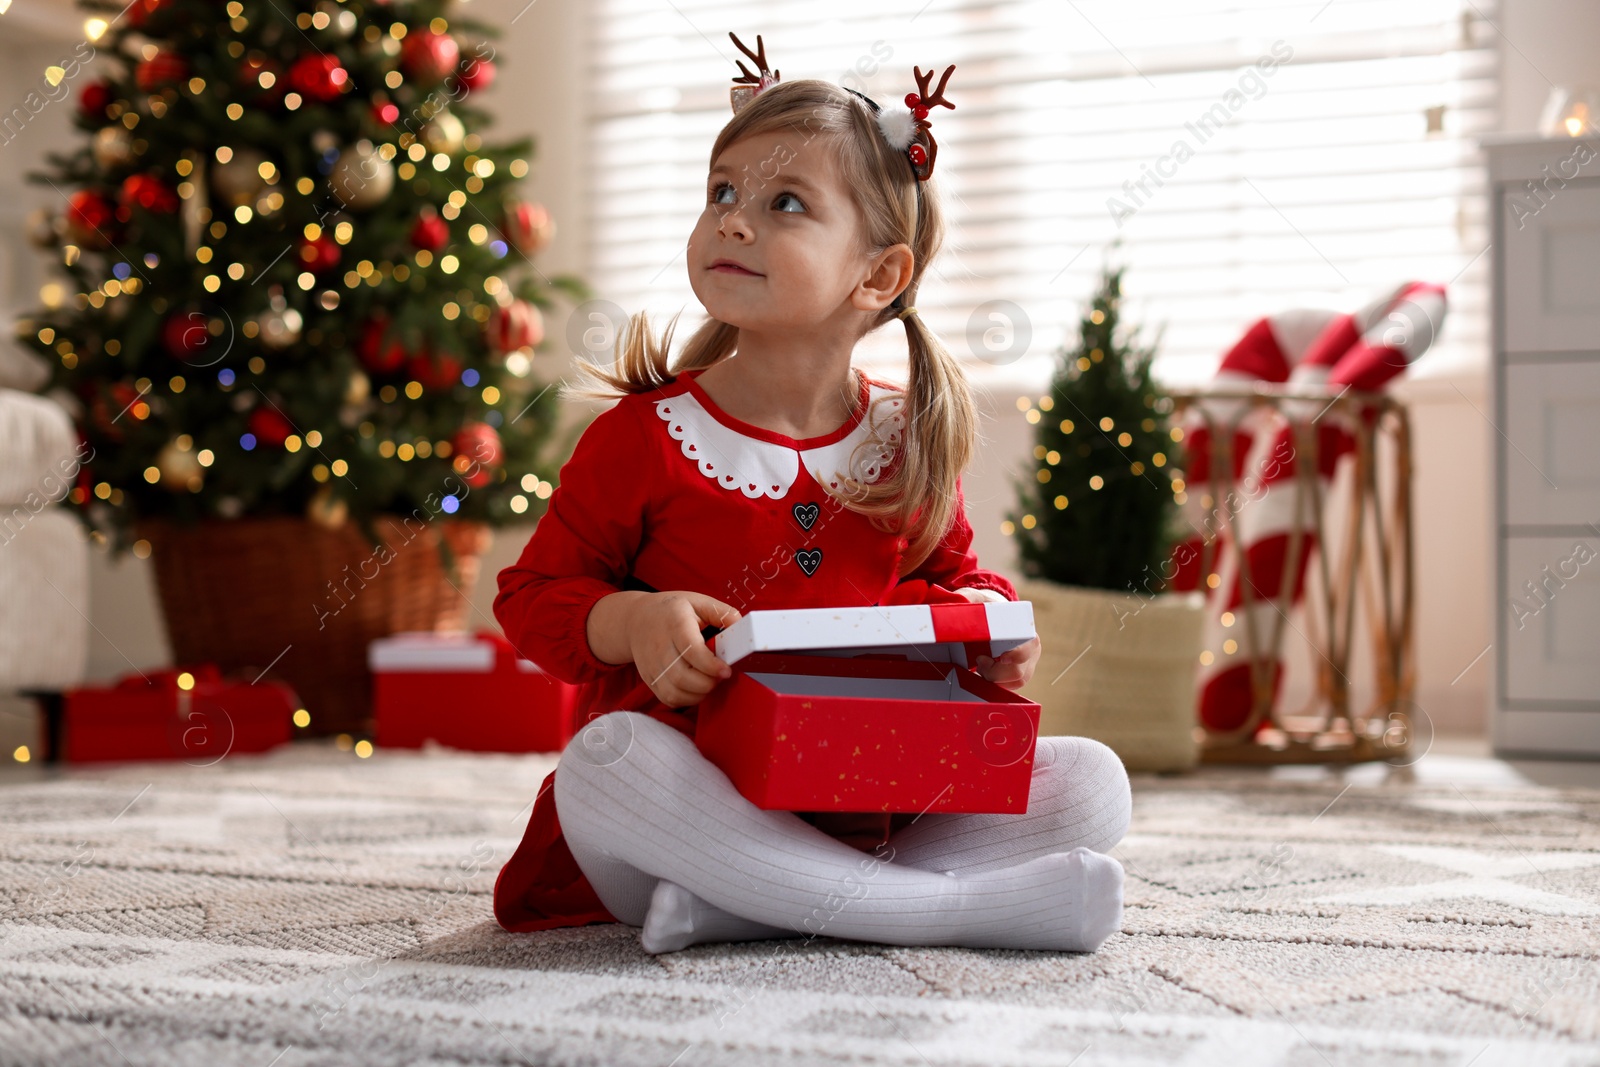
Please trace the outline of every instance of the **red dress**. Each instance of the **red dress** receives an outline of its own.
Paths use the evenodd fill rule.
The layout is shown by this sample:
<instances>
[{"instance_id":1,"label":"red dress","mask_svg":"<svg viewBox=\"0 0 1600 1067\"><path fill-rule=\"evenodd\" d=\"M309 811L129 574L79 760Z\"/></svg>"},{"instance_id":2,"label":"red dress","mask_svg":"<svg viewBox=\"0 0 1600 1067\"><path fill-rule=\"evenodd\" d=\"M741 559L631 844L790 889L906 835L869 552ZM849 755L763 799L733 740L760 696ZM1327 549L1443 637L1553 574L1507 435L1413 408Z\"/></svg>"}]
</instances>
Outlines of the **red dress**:
<instances>
[{"instance_id":1,"label":"red dress","mask_svg":"<svg viewBox=\"0 0 1600 1067\"><path fill-rule=\"evenodd\" d=\"M516 564L501 571L494 613L518 652L558 678L580 685L579 722L615 710L638 710L693 736L696 708L666 708L630 664L610 665L595 657L586 638L587 615L598 599L626 588L698 591L741 610L854 606L952 599L957 588L991 589L1016 600L1016 590L1005 577L979 567L957 484L958 511L937 548L913 573L896 577L905 540L878 529L825 492L842 470L871 483L889 466L903 431L902 396L894 385L864 378L856 417L832 433L799 441L736 419L717 408L690 370L652 392L628 395L596 417L579 440L538 525ZM540 788L524 838L498 877L494 895L495 917L506 930L528 931L617 920L602 905L565 844L555 810L552 771ZM816 825L855 846L869 848L886 839L900 816L870 815L862 817L815 816ZM869 411L869 401L888 398Z\"/></svg>"}]
</instances>

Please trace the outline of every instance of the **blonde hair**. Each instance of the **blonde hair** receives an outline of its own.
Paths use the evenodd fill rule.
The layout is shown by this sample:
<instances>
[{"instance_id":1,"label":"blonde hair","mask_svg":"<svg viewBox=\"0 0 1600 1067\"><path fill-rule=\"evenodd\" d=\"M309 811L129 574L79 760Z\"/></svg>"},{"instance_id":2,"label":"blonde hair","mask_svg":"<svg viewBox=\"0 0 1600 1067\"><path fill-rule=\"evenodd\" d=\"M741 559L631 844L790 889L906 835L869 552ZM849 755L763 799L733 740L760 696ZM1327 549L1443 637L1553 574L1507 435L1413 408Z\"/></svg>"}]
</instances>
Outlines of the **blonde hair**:
<instances>
[{"instance_id":1,"label":"blonde hair","mask_svg":"<svg viewBox=\"0 0 1600 1067\"><path fill-rule=\"evenodd\" d=\"M941 245L945 225L932 182L918 182L904 153L885 142L869 105L843 88L822 80L795 80L768 87L736 113L718 135L710 154L712 163L730 145L745 137L792 128L809 139L823 134L837 150L844 187L852 191L864 221L863 243L871 256L897 243L909 246L914 257L912 279L892 305L882 308L866 333L896 319L899 312L913 306L923 274ZM908 538L899 572L904 576L926 559L956 516L956 482L971 460L977 428L975 407L962 367L915 313L901 316L908 337L909 369L903 404L904 428L892 474L869 484L845 475L847 491L838 495L845 507L871 518L876 527ZM561 394L568 399L607 399L657 389L685 370L709 367L730 355L736 347L738 328L710 317L691 335L670 371L669 351L678 316L674 314L662 338L656 338L643 311L634 315L618 340L615 365L606 369L580 357L575 360L578 384L564 387ZM862 447L882 446L870 438ZM848 470L858 469L853 456Z\"/></svg>"}]
</instances>

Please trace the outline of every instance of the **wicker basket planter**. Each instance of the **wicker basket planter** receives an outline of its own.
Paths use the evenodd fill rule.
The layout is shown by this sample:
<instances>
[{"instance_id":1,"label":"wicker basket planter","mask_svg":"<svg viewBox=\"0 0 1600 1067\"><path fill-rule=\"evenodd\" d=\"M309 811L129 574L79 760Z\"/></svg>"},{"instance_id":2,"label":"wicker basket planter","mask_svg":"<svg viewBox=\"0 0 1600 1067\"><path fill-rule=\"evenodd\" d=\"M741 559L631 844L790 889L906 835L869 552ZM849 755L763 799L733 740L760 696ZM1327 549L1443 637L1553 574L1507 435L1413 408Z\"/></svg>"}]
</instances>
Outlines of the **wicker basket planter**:
<instances>
[{"instance_id":1,"label":"wicker basket planter","mask_svg":"<svg viewBox=\"0 0 1600 1067\"><path fill-rule=\"evenodd\" d=\"M333 530L298 517L269 517L210 521L187 527L159 521L140 524L139 535L150 542L161 602L175 663L215 662L225 670L257 673L266 670L294 686L311 714L313 733L333 733L368 730L371 692L366 649L373 639L401 631L461 628L482 556L493 537L486 525L449 520L427 522L382 516L375 526L386 543L375 548L352 522ZM454 555L454 566L447 569L440 551L441 538Z\"/></svg>"},{"instance_id":2,"label":"wicker basket planter","mask_svg":"<svg viewBox=\"0 0 1600 1067\"><path fill-rule=\"evenodd\" d=\"M1128 594L1025 580L1017 584L1020 597L1032 602L1043 649L1033 677L1021 693L1041 705L1040 732L1044 735L1079 735L1102 741L1118 753L1129 770L1166 771L1187 769L1197 765L1195 672L1201 647L1205 603L1200 596L1165 595L1144 599Z\"/></svg>"}]
</instances>

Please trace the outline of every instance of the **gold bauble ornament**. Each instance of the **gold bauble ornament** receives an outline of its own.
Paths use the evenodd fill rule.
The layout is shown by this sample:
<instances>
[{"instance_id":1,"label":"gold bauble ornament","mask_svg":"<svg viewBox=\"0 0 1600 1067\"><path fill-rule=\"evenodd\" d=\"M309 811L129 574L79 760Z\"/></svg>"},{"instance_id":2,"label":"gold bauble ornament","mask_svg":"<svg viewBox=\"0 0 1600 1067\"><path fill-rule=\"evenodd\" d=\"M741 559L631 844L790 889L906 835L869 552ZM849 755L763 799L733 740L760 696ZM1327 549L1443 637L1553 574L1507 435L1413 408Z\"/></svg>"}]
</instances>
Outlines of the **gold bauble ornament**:
<instances>
[{"instance_id":1,"label":"gold bauble ornament","mask_svg":"<svg viewBox=\"0 0 1600 1067\"><path fill-rule=\"evenodd\" d=\"M323 486L314 493L307 505L306 515L311 522L329 529L336 529L344 525L348 517L348 503L342 498L334 495L333 486Z\"/></svg>"},{"instance_id":2,"label":"gold bauble ornament","mask_svg":"<svg viewBox=\"0 0 1600 1067\"><path fill-rule=\"evenodd\" d=\"M352 374L347 384L343 399L346 405L359 405L366 401L370 395L371 384L368 376L360 370L356 370Z\"/></svg>"},{"instance_id":3,"label":"gold bauble ornament","mask_svg":"<svg viewBox=\"0 0 1600 1067\"><path fill-rule=\"evenodd\" d=\"M467 134L461 120L448 111L444 109L427 122L420 131L420 137L424 145L430 152L454 155L462 149Z\"/></svg>"},{"instance_id":4,"label":"gold bauble ornament","mask_svg":"<svg viewBox=\"0 0 1600 1067\"><path fill-rule=\"evenodd\" d=\"M270 349L283 349L297 343L301 337L303 322L302 316L296 309L288 307L281 288L274 285L269 300L269 308L257 318L258 337L262 345Z\"/></svg>"},{"instance_id":5,"label":"gold bauble ornament","mask_svg":"<svg viewBox=\"0 0 1600 1067\"><path fill-rule=\"evenodd\" d=\"M363 140L340 151L329 177L333 191L344 204L354 210L367 210L384 201L392 190L396 178L393 164L382 158L369 140Z\"/></svg>"},{"instance_id":6,"label":"gold bauble ornament","mask_svg":"<svg viewBox=\"0 0 1600 1067\"><path fill-rule=\"evenodd\" d=\"M236 149L226 163L216 163L211 169L209 178L212 191L225 202L235 207L253 204L263 192L267 183L260 173L260 166L267 161L263 153L253 148L246 147Z\"/></svg>"},{"instance_id":7,"label":"gold bauble ornament","mask_svg":"<svg viewBox=\"0 0 1600 1067\"><path fill-rule=\"evenodd\" d=\"M92 153L97 163L104 168L111 169L125 166L133 160L133 138L131 132L120 124L105 126L95 134L92 143Z\"/></svg>"},{"instance_id":8,"label":"gold bauble ornament","mask_svg":"<svg viewBox=\"0 0 1600 1067\"><path fill-rule=\"evenodd\" d=\"M176 440L167 443L158 454L155 464L159 472L159 482L165 488L172 491L196 490L203 479L204 471L197 454L192 448L182 448Z\"/></svg>"}]
</instances>

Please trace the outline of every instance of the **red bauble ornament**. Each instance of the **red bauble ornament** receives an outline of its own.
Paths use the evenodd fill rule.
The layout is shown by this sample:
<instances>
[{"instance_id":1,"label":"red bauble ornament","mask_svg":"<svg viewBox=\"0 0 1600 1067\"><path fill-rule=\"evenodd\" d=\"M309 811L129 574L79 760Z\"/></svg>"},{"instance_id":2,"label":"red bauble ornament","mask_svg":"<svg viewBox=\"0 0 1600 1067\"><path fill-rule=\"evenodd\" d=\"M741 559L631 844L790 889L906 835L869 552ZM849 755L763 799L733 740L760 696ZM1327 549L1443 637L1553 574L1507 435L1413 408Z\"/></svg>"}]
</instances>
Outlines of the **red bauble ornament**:
<instances>
[{"instance_id":1,"label":"red bauble ornament","mask_svg":"<svg viewBox=\"0 0 1600 1067\"><path fill-rule=\"evenodd\" d=\"M425 351L411 357L407 364L408 376L420 383L426 388L441 390L449 388L458 382L463 369L459 360L448 354L433 354Z\"/></svg>"},{"instance_id":2,"label":"red bauble ornament","mask_svg":"<svg viewBox=\"0 0 1600 1067\"><path fill-rule=\"evenodd\" d=\"M919 121L926 120L930 113L928 108L921 106L917 106L912 109L913 118Z\"/></svg>"},{"instance_id":3,"label":"red bauble ornament","mask_svg":"<svg viewBox=\"0 0 1600 1067\"><path fill-rule=\"evenodd\" d=\"M108 82L102 80L85 84L79 96L79 107L81 114L90 119L101 122L106 121L105 109L115 98L114 90Z\"/></svg>"},{"instance_id":4,"label":"red bauble ornament","mask_svg":"<svg viewBox=\"0 0 1600 1067\"><path fill-rule=\"evenodd\" d=\"M448 223L431 210L419 216L411 231L410 240L415 247L436 253L446 246L449 240L449 230Z\"/></svg>"},{"instance_id":5,"label":"red bauble ornament","mask_svg":"<svg viewBox=\"0 0 1600 1067\"><path fill-rule=\"evenodd\" d=\"M121 202L124 207L138 207L153 214L167 214L176 212L179 206L179 199L175 191L160 179L148 174L134 174L125 179L121 188Z\"/></svg>"},{"instance_id":6,"label":"red bauble ornament","mask_svg":"<svg viewBox=\"0 0 1600 1067\"><path fill-rule=\"evenodd\" d=\"M258 444L273 447L282 447L288 437L294 433L293 424L275 407L264 401L261 405L253 409L247 422L249 432L255 436Z\"/></svg>"},{"instance_id":7,"label":"red bauble ornament","mask_svg":"<svg viewBox=\"0 0 1600 1067\"><path fill-rule=\"evenodd\" d=\"M911 92L906 94L904 101L907 108L915 108L921 106L921 98L919 94L915 92Z\"/></svg>"},{"instance_id":8,"label":"red bauble ornament","mask_svg":"<svg viewBox=\"0 0 1600 1067\"><path fill-rule=\"evenodd\" d=\"M461 84L470 92L477 92L488 88L494 81L497 71L495 65L490 59L470 57L462 65L457 76Z\"/></svg>"},{"instance_id":9,"label":"red bauble ornament","mask_svg":"<svg viewBox=\"0 0 1600 1067\"><path fill-rule=\"evenodd\" d=\"M331 238L324 233L313 239L302 237L299 242L298 255L302 268L316 274L322 274L336 267L341 259L341 247Z\"/></svg>"},{"instance_id":10,"label":"red bauble ornament","mask_svg":"<svg viewBox=\"0 0 1600 1067\"><path fill-rule=\"evenodd\" d=\"M369 320L364 326L358 345L358 355L364 367L371 373L377 375L390 375L399 370L405 360L405 350L398 337L384 338L388 327L388 320L380 317Z\"/></svg>"},{"instance_id":11,"label":"red bauble ornament","mask_svg":"<svg viewBox=\"0 0 1600 1067\"><path fill-rule=\"evenodd\" d=\"M401 54L401 66L406 75L415 81L429 85L442 81L456 69L460 58L459 46L455 40L447 34L435 33L430 30L406 35Z\"/></svg>"},{"instance_id":12,"label":"red bauble ornament","mask_svg":"<svg viewBox=\"0 0 1600 1067\"><path fill-rule=\"evenodd\" d=\"M210 332L210 318L201 312L192 308L171 313L164 322L162 328L162 343L169 355L184 362L194 362L201 358L215 339Z\"/></svg>"},{"instance_id":13,"label":"red bauble ornament","mask_svg":"<svg viewBox=\"0 0 1600 1067\"><path fill-rule=\"evenodd\" d=\"M124 11L129 26L135 29L143 28L150 16L166 6L168 0L134 0Z\"/></svg>"},{"instance_id":14,"label":"red bauble ornament","mask_svg":"<svg viewBox=\"0 0 1600 1067\"><path fill-rule=\"evenodd\" d=\"M513 200L506 203L503 231L510 244L518 250L526 254L536 253L548 245L555 232L555 225L548 211L542 204Z\"/></svg>"},{"instance_id":15,"label":"red bauble ornament","mask_svg":"<svg viewBox=\"0 0 1600 1067\"><path fill-rule=\"evenodd\" d=\"M482 422L473 422L465 425L452 438L453 465L470 487L481 488L492 480L493 472L504 460L504 451L500 436L494 428Z\"/></svg>"},{"instance_id":16,"label":"red bauble ornament","mask_svg":"<svg viewBox=\"0 0 1600 1067\"><path fill-rule=\"evenodd\" d=\"M112 419L116 420L121 413L131 408L140 398L139 391L134 384L127 382L115 382L110 387L110 395L115 407Z\"/></svg>"},{"instance_id":17,"label":"red bauble ornament","mask_svg":"<svg viewBox=\"0 0 1600 1067\"><path fill-rule=\"evenodd\" d=\"M70 197L66 220L68 236L77 244L92 249L102 249L109 246L113 236L116 219L116 208L109 199L97 192L89 190L81 190Z\"/></svg>"},{"instance_id":18,"label":"red bauble ornament","mask_svg":"<svg viewBox=\"0 0 1600 1067\"><path fill-rule=\"evenodd\" d=\"M283 94L285 89L284 79L277 64L258 54L250 54L241 61L238 76L240 84L246 89L247 93L254 93L257 102L268 103L276 102ZM261 79L263 74L271 75L270 85L263 85Z\"/></svg>"},{"instance_id":19,"label":"red bauble ornament","mask_svg":"<svg viewBox=\"0 0 1600 1067\"><path fill-rule=\"evenodd\" d=\"M286 81L291 89L312 100L327 102L337 98L349 82L349 76L336 57L323 54L309 54L301 57L289 68Z\"/></svg>"},{"instance_id":20,"label":"red bauble ornament","mask_svg":"<svg viewBox=\"0 0 1600 1067\"><path fill-rule=\"evenodd\" d=\"M139 87L146 92L155 92L164 87L187 80L189 73L189 66L184 59L170 52L157 52L152 58L142 61L135 67L135 78Z\"/></svg>"},{"instance_id":21,"label":"red bauble ornament","mask_svg":"<svg viewBox=\"0 0 1600 1067\"><path fill-rule=\"evenodd\" d=\"M105 391L95 393L89 403L90 418L95 428L103 435L111 440L120 441L124 438L123 428L129 421L136 421L129 410L141 397L133 384L126 382L113 382Z\"/></svg>"},{"instance_id":22,"label":"red bauble ornament","mask_svg":"<svg viewBox=\"0 0 1600 1067\"><path fill-rule=\"evenodd\" d=\"M521 300L516 300L508 305L496 308L486 326L487 339L492 350L501 355L524 348L536 347L543 339L545 331L541 313L536 306Z\"/></svg>"}]
</instances>

